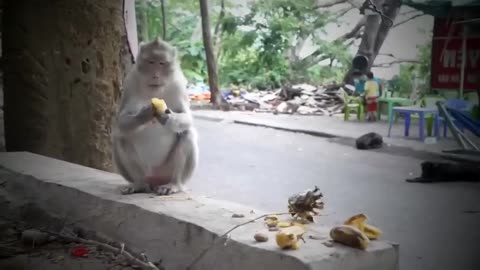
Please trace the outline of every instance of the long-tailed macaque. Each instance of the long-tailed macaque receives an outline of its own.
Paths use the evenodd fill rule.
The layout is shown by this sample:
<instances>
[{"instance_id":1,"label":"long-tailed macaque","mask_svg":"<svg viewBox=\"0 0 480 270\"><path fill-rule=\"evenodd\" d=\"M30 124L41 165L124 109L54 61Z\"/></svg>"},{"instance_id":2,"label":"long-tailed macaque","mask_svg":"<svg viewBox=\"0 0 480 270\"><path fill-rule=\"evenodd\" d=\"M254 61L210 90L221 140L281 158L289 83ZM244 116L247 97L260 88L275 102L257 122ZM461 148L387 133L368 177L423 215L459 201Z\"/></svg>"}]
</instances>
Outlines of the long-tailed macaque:
<instances>
[{"instance_id":1,"label":"long-tailed macaque","mask_svg":"<svg viewBox=\"0 0 480 270\"><path fill-rule=\"evenodd\" d=\"M187 81L181 69L177 56L177 49L158 38L153 41L140 45L137 61L124 79L123 92L117 115L116 123L113 133L113 160L118 173L128 181L129 185L122 189L122 194L127 194L147 192L154 192L160 195L167 195L183 191L184 184L191 178L198 161L198 155L197 132L193 125L193 121L189 105L188 95L186 91ZM152 98L164 99L168 109L163 113L157 113L151 102Z\"/></svg>"}]
</instances>

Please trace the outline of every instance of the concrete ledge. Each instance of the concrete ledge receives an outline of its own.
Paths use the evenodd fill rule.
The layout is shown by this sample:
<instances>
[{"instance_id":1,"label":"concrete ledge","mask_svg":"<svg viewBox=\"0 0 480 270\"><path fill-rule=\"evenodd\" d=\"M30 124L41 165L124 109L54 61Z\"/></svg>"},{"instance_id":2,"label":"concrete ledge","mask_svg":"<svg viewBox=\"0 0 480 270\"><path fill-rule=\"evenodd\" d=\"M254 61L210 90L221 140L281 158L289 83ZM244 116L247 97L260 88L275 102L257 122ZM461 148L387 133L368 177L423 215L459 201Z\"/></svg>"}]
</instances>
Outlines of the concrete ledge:
<instances>
[{"instance_id":1,"label":"concrete ledge","mask_svg":"<svg viewBox=\"0 0 480 270\"><path fill-rule=\"evenodd\" d=\"M214 240L234 226L264 213L257 210L251 215L252 208L232 203L183 194L167 197L159 197L146 194L139 194L124 196L119 194L119 187L126 183L117 175L25 152L0 153L0 170L2 182L0 196L6 196L9 200L28 202L56 217L65 219L87 229L95 231L113 240L124 243L134 251L146 253L152 261L162 259L162 266L166 269L185 269L203 250L211 245ZM216 244L192 269L223 269L236 270L275 269L370 270L374 269L391 270L398 270L398 246L380 241L374 241L366 252L338 245L331 247L324 246L320 240L311 240L306 237L306 243L302 243L301 248L295 251L281 251L276 247L273 232L269 234L270 240L266 243L254 243L253 234L259 231L266 231L260 221L239 228L231 234L231 239L226 245ZM309 231L327 237L329 229L315 226ZM236 219L231 217L233 213L243 213L245 218Z\"/></svg>"}]
</instances>

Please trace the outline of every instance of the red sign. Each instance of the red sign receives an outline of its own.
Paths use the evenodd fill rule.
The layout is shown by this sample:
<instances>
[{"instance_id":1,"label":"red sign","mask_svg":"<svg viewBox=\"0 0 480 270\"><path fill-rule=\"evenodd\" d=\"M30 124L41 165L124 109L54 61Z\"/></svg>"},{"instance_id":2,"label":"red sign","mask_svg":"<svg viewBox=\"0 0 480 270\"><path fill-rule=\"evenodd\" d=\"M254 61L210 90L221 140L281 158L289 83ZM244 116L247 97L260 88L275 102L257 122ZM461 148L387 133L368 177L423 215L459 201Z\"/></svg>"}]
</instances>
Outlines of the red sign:
<instances>
[{"instance_id":1,"label":"red sign","mask_svg":"<svg viewBox=\"0 0 480 270\"><path fill-rule=\"evenodd\" d=\"M432 58L431 87L434 89L456 90L460 89L462 56L462 39L458 38L453 38L449 40L444 38L440 39L435 39L434 37L432 45ZM471 38L466 40L466 53L464 79L464 91L474 91L480 87L480 38ZM448 40L445 50L443 51L445 43Z\"/></svg>"}]
</instances>

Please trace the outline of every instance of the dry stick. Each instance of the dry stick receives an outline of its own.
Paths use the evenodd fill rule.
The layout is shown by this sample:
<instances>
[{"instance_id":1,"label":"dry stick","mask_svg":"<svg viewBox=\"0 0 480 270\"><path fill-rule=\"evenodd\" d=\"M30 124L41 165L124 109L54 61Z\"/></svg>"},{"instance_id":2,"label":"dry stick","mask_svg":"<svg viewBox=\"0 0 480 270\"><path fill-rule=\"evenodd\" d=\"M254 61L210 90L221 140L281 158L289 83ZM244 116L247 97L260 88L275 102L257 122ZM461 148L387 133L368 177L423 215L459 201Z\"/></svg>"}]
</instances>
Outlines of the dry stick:
<instances>
[{"instance_id":1,"label":"dry stick","mask_svg":"<svg viewBox=\"0 0 480 270\"><path fill-rule=\"evenodd\" d=\"M127 258L137 265L145 269L154 270L159 270L153 263L149 262L144 262L140 260L128 252L124 250L124 244L122 244L122 248L120 249L107 244L103 243L93 240L89 240L78 237L71 236L42 229L38 230L63 238L69 241L82 243L87 245L87 244L99 246L114 253L119 253Z\"/></svg>"},{"instance_id":2,"label":"dry stick","mask_svg":"<svg viewBox=\"0 0 480 270\"><path fill-rule=\"evenodd\" d=\"M203 250L190 264L186 269L189 270L212 248L213 248L215 244L216 244L218 239L222 239L234 230L242 226L255 222L255 221L268 216L273 215L289 215L292 213L275 213L271 214L265 214L260 216L253 219L237 225L233 227L226 232L218 238L214 240L212 244Z\"/></svg>"}]
</instances>

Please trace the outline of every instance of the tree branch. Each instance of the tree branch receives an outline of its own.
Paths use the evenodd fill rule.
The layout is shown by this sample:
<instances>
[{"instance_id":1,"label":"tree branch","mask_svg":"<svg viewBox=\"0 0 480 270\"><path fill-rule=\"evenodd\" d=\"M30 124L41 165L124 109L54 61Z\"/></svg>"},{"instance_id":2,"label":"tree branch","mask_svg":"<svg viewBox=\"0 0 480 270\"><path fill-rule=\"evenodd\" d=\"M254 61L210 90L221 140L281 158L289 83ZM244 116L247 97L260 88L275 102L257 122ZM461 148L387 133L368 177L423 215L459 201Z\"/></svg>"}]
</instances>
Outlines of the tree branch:
<instances>
[{"instance_id":1,"label":"tree branch","mask_svg":"<svg viewBox=\"0 0 480 270\"><path fill-rule=\"evenodd\" d=\"M349 2L348 0L333 0L324 2L326 1L324 0L319 0L315 6L314 5L314 9L325 8L331 7L336 5Z\"/></svg>"},{"instance_id":2,"label":"tree branch","mask_svg":"<svg viewBox=\"0 0 480 270\"><path fill-rule=\"evenodd\" d=\"M358 36L358 34L365 25L366 21L366 17L365 16L357 22L357 23L350 31L339 37L334 41L337 42L338 42L347 40Z\"/></svg>"},{"instance_id":3,"label":"tree branch","mask_svg":"<svg viewBox=\"0 0 480 270\"><path fill-rule=\"evenodd\" d=\"M413 59L395 59L395 60L388 62L380 63L372 65L372 67L383 68L388 68L392 66L392 65L406 63L419 64L420 62L419 60Z\"/></svg>"},{"instance_id":4,"label":"tree branch","mask_svg":"<svg viewBox=\"0 0 480 270\"><path fill-rule=\"evenodd\" d=\"M418 10L414 9L409 11L408 11L398 14L398 16L404 16L414 13L419 12Z\"/></svg>"},{"instance_id":5,"label":"tree branch","mask_svg":"<svg viewBox=\"0 0 480 270\"><path fill-rule=\"evenodd\" d=\"M344 9L339 11L339 12L334 15L336 16L334 17L339 18L343 16L350 11L356 8L352 6L349 7Z\"/></svg>"},{"instance_id":6,"label":"tree branch","mask_svg":"<svg viewBox=\"0 0 480 270\"><path fill-rule=\"evenodd\" d=\"M396 27L403 24L408 22L416 18L427 15L425 14L421 13L423 14L417 14L401 21L393 25L392 28L395 27Z\"/></svg>"}]
</instances>

